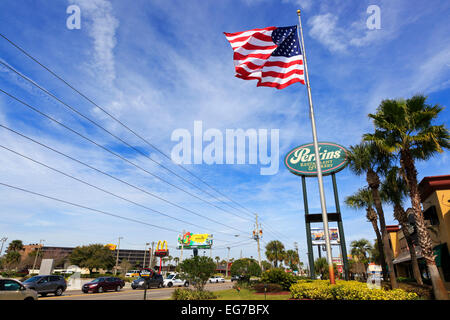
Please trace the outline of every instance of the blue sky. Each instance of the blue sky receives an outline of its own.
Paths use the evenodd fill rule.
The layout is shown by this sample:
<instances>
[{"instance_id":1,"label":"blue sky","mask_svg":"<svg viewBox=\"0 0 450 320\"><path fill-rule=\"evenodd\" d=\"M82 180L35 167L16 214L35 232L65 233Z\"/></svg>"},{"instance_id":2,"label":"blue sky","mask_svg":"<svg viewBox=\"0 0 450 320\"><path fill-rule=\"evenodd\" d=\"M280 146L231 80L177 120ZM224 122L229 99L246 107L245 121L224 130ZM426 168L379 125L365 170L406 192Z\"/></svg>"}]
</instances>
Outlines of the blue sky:
<instances>
[{"instance_id":1,"label":"blue sky","mask_svg":"<svg viewBox=\"0 0 450 320\"><path fill-rule=\"evenodd\" d=\"M259 27L296 25L297 21L296 8L302 7L305 39L319 139L347 146L358 143L362 134L374 129L366 114L374 111L383 98L408 98L417 92L428 95L430 103L448 106L450 101L450 27L448 23L450 4L439 1L298 1L294 0L174 1L112 1L101 0L19 1L5 0L0 3L0 31L118 118L169 155L175 144L170 138L174 129L183 128L192 132L194 120L201 120L205 129L280 129L280 171L275 175L261 176L260 165L189 165L185 166L214 187L259 215L263 225L265 242L278 238L290 249L297 240L302 260L306 261L306 244L300 179L286 171L281 160L291 148L312 141L305 87L296 83L285 89L257 88L255 82L235 79L231 49L222 32L235 32ZM212 256L226 257L226 246L232 246L231 257L256 256L256 245L248 239L253 226L242 211L231 209L213 199L216 205L233 212L229 214L167 185L116 158L0 93L0 123L73 156L117 177L222 223L218 224L169 205L54 153L0 128L1 144L42 162L141 204L204 227L193 227L158 215L84 185L0 148L0 181L141 221L174 229L213 233L217 239ZM122 235L122 247L141 249L146 242L165 240L175 247L176 234L102 215L1 187L0 235L30 243L45 239L47 245L74 246L82 244L115 242ZM0 65L0 87L161 177L203 198L209 197L163 170L143 156L122 145ZM201 184L125 130L5 41L0 38L0 59L150 156L196 184ZM360 238L374 239L375 235L362 210L358 212L344 207L343 199L365 185L365 177L356 177L345 168L337 177L347 243ZM450 158L447 151L424 163L418 163L419 179L431 175L449 174ZM81 9L81 30L66 29L66 7L76 3ZM368 5L378 5L381 10L381 30L369 30L366 25ZM317 182L308 178L310 211L320 212ZM330 179L324 180L329 212L335 211ZM439 122L449 124L450 114L448 108L442 112ZM385 207L388 224L394 224L390 207ZM249 233L234 237L235 228ZM232 244L243 240L243 247ZM171 256L179 253L172 249Z\"/></svg>"}]
</instances>

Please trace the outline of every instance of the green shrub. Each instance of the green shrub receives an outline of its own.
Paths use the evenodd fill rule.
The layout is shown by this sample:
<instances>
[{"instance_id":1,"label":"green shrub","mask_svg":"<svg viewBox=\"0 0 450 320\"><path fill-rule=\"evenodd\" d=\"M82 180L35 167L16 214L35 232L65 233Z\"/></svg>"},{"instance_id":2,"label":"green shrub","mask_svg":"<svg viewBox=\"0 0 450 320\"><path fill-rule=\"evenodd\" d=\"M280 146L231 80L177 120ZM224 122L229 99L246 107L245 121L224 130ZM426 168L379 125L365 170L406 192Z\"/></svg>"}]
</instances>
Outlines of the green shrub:
<instances>
[{"instance_id":1,"label":"green shrub","mask_svg":"<svg viewBox=\"0 0 450 320\"><path fill-rule=\"evenodd\" d=\"M172 299L175 300L208 300L217 299L216 295L212 292L204 290L202 290L182 289L178 288L173 291L172 295Z\"/></svg>"},{"instance_id":2,"label":"green shrub","mask_svg":"<svg viewBox=\"0 0 450 320\"><path fill-rule=\"evenodd\" d=\"M264 293L266 288L268 290L265 292L279 292L283 291L283 287L281 285L277 284L270 283L268 284L262 283L258 283L254 285L253 284L253 288L256 292L260 293Z\"/></svg>"},{"instance_id":3,"label":"green shrub","mask_svg":"<svg viewBox=\"0 0 450 320\"><path fill-rule=\"evenodd\" d=\"M274 268L266 271L262 273L260 280L260 283L270 283L277 284L281 285L284 290L289 290L289 289L293 283L294 285L298 280L298 278L290 273L285 272L283 269L278 268Z\"/></svg>"},{"instance_id":4,"label":"green shrub","mask_svg":"<svg viewBox=\"0 0 450 320\"><path fill-rule=\"evenodd\" d=\"M369 289L365 283L354 281L337 281L335 285L331 285L328 280L301 280L292 285L290 289L292 297L296 299L334 300L414 300L418 299L418 295L416 293L410 292L400 289L389 290L379 289Z\"/></svg>"}]
</instances>

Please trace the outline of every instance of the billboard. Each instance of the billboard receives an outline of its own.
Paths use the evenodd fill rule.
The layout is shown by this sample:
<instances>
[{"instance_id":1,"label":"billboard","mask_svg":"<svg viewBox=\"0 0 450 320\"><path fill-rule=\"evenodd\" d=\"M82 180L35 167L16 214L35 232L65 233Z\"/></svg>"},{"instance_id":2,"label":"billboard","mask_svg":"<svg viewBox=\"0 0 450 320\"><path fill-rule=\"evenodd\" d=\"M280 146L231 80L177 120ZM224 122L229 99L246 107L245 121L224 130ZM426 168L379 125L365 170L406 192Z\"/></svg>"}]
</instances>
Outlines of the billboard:
<instances>
[{"instance_id":1,"label":"billboard","mask_svg":"<svg viewBox=\"0 0 450 320\"><path fill-rule=\"evenodd\" d=\"M324 245L325 243L325 236L324 229L322 228L311 228L311 232L312 242L313 245ZM329 228L330 238L330 242L332 245L336 245L340 244L338 229L339 228Z\"/></svg>"},{"instance_id":2,"label":"billboard","mask_svg":"<svg viewBox=\"0 0 450 320\"><path fill-rule=\"evenodd\" d=\"M213 236L210 234L193 234L189 232L187 232L181 236L178 237L178 249L184 248L185 249L195 249L193 248L202 249L209 249L212 247L213 241Z\"/></svg>"}]
</instances>

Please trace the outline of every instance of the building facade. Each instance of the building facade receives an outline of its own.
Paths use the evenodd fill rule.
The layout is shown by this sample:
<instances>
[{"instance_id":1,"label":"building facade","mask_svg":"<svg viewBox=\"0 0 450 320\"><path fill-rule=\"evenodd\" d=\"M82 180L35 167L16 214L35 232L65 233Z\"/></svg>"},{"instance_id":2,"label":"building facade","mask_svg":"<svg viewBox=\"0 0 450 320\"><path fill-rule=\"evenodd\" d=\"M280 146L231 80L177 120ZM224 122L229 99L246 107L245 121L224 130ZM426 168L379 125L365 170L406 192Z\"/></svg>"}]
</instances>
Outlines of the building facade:
<instances>
[{"instance_id":1,"label":"building facade","mask_svg":"<svg viewBox=\"0 0 450 320\"><path fill-rule=\"evenodd\" d=\"M448 288L450 285L450 175L426 177L419 183L419 189L422 203L424 219L430 236L433 243L433 249L436 256L435 261L442 278ZM390 243L394 256L394 266L397 277L413 278L413 274L409 249L402 230L397 226L386 226L390 236ZM407 216L410 223L408 228L413 242L421 273L424 279L429 279L429 277L425 262L421 254L417 239L418 235L414 223L414 216L412 212Z\"/></svg>"}]
</instances>

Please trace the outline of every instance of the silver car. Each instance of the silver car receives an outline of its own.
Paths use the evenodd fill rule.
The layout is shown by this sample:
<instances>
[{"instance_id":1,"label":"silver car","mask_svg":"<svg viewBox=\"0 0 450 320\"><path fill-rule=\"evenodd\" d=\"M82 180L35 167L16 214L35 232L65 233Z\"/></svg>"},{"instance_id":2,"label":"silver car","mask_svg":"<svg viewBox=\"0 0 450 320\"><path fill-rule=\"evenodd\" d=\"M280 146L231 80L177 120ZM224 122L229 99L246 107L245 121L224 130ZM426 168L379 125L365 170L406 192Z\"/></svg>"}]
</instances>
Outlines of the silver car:
<instances>
[{"instance_id":1,"label":"silver car","mask_svg":"<svg viewBox=\"0 0 450 320\"><path fill-rule=\"evenodd\" d=\"M39 295L45 296L49 293L53 293L57 296L60 296L66 290L67 286L65 279L61 276L55 275L40 275L38 276L34 276L24 281L23 284L26 288L36 291Z\"/></svg>"},{"instance_id":2,"label":"silver car","mask_svg":"<svg viewBox=\"0 0 450 320\"><path fill-rule=\"evenodd\" d=\"M38 300L38 295L36 291L28 289L18 281L13 279L5 279L1 278L0 281L0 300Z\"/></svg>"}]
</instances>

